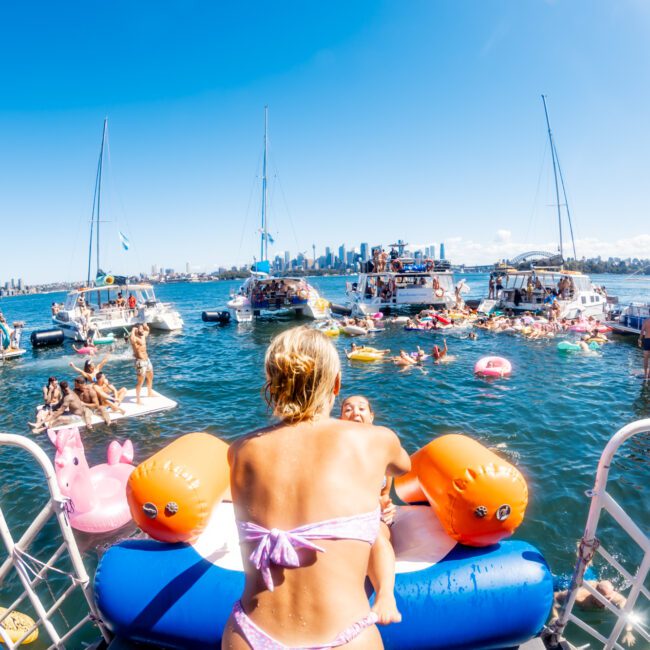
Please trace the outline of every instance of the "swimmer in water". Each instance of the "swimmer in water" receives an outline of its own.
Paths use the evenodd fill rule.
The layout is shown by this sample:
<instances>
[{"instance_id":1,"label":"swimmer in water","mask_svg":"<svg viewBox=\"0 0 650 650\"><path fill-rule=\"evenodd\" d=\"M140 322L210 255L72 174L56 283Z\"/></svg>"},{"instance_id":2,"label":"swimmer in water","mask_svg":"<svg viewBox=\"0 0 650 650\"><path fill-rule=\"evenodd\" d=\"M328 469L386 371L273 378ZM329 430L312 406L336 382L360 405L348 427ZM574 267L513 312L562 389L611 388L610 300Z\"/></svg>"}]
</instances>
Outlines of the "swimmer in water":
<instances>
[{"instance_id":1,"label":"swimmer in water","mask_svg":"<svg viewBox=\"0 0 650 650\"><path fill-rule=\"evenodd\" d=\"M457 358L457 355L452 355L448 354L448 348L446 339L443 339L443 348L441 349L435 344L432 351L435 364L446 364L454 362Z\"/></svg>"},{"instance_id":2,"label":"swimmer in water","mask_svg":"<svg viewBox=\"0 0 650 650\"><path fill-rule=\"evenodd\" d=\"M400 349L400 354L392 359L395 364L400 366L407 367L418 365L418 361L405 351Z\"/></svg>"},{"instance_id":3,"label":"swimmer in water","mask_svg":"<svg viewBox=\"0 0 650 650\"><path fill-rule=\"evenodd\" d=\"M621 610L625 605L628 600L620 593L615 590L613 584L608 580L587 580L586 583L616 607ZM585 587L580 587L577 592L575 601L575 605L582 610L600 610L605 608L605 605ZM567 599L569 592L567 589L554 593L553 611L552 618L557 618L559 614L559 609ZM635 644L636 640L633 633L633 626L629 621L625 628L625 634L621 639L621 643L631 646Z\"/></svg>"},{"instance_id":4,"label":"swimmer in water","mask_svg":"<svg viewBox=\"0 0 650 650\"><path fill-rule=\"evenodd\" d=\"M392 478L386 476L379 496L379 500L382 514L379 534L371 549L368 567L368 575L375 590L376 598L372 609L379 617L379 624L386 624L402 621L402 616L398 610L394 594L395 572L395 555L391 541L390 527L394 522L397 507L391 502L390 493ZM368 399L362 396L350 396L343 401L341 407L341 419L366 424L374 424L374 413Z\"/></svg>"},{"instance_id":5,"label":"swimmer in water","mask_svg":"<svg viewBox=\"0 0 650 650\"><path fill-rule=\"evenodd\" d=\"M73 344L72 346L74 350L78 353L83 354L87 354L93 357L97 353L97 349L89 338L83 341L83 346L78 348Z\"/></svg>"}]
</instances>

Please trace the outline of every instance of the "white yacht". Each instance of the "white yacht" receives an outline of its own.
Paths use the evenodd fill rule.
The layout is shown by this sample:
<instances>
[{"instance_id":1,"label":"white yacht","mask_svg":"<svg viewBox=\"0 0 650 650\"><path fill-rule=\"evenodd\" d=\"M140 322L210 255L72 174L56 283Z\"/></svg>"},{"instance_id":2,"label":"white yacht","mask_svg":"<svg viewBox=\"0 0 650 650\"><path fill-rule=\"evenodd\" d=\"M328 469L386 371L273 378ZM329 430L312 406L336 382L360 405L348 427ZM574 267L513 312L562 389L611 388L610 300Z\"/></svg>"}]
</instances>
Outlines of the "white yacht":
<instances>
[{"instance_id":1,"label":"white yacht","mask_svg":"<svg viewBox=\"0 0 650 650\"><path fill-rule=\"evenodd\" d=\"M62 330L66 337L78 341L85 340L89 332L96 331L102 336L110 333L121 334L138 324L147 324L152 330L173 331L182 329L183 321L179 313L168 303L161 302L156 298L153 286L147 283L106 284L102 286L92 286L69 292L63 306L52 317L53 324Z\"/></svg>"},{"instance_id":2,"label":"white yacht","mask_svg":"<svg viewBox=\"0 0 650 650\"><path fill-rule=\"evenodd\" d=\"M591 282L590 277L582 273L566 270L559 266L535 266L526 270L507 269L503 271L496 270L492 275L495 283L500 283L503 288L497 291L495 300L484 300L479 307L479 311L489 312L491 307L502 310L510 310L516 312L538 312L550 308L551 301L559 304L559 318L575 319L592 317L597 320L604 320L607 309L607 299L605 294Z\"/></svg>"},{"instance_id":3,"label":"white yacht","mask_svg":"<svg viewBox=\"0 0 650 650\"><path fill-rule=\"evenodd\" d=\"M571 219L563 175L551 129L547 110L546 97L542 95L553 168L559 237L558 254L541 251L532 251L521 255L513 260L513 264L522 263L535 258L544 262L535 264L531 262L528 269L520 270L508 266L498 265L491 275L494 285L487 300L483 301L479 307L479 311L489 312L491 308L518 312L529 311L533 312L548 309L553 302L557 302L559 309L558 317L571 319L592 317L597 320L604 320L607 312L607 297L603 291L592 283L589 276L580 272L564 269L563 225L562 207L565 208L571 239L574 259L577 259ZM562 191L562 202L560 196L560 187Z\"/></svg>"},{"instance_id":4,"label":"white yacht","mask_svg":"<svg viewBox=\"0 0 650 650\"><path fill-rule=\"evenodd\" d=\"M307 283L304 278L288 277L275 277L263 272L254 272L244 283L237 294L232 297L227 306L233 318L238 322L251 322L255 317L276 312L292 312L297 316L302 316L317 319L325 319L331 317L328 301L321 297L316 289Z\"/></svg>"},{"instance_id":5,"label":"white yacht","mask_svg":"<svg viewBox=\"0 0 650 650\"><path fill-rule=\"evenodd\" d=\"M260 262L256 263L250 276L227 303L228 310L235 322L251 322L257 317L278 312L290 313L315 319L328 319L331 315L329 302L320 296L317 290L303 278L295 277L278 277L270 275L270 264L268 260L268 243L273 241L268 232L267 213L267 153L268 107L265 107L265 120L262 176L261 233Z\"/></svg>"},{"instance_id":6,"label":"white yacht","mask_svg":"<svg viewBox=\"0 0 650 650\"><path fill-rule=\"evenodd\" d=\"M105 118L103 128L91 217L87 280L85 287L68 293L65 304L52 312L52 323L61 329L66 337L79 341L84 340L93 333L97 336L103 336L109 333L124 333L137 324L147 324L153 329L172 331L182 329L183 321L179 313L168 303L157 301L152 284L146 283L130 283L126 277L106 274L100 269L100 224L105 223L100 217L103 167L108 137L107 119ZM95 280L90 279L94 244L96 271ZM125 250L129 248L128 239L120 232L120 239Z\"/></svg>"},{"instance_id":7,"label":"white yacht","mask_svg":"<svg viewBox=\"0 0 650 650\"><path fill-rule=\"evenodd\" d=\"M436 308L452 308L456 303L454 280L449 260L428 260L420 262L411 257L404 255L404 244L400 242L394 246L399 248L398 256L387 262L385 270L377 271L372 262L366 263L356 282L347 284L346 292L349 306L353 315L371 314L376 312L432 306Z\"/></svg>"}]
</instances>

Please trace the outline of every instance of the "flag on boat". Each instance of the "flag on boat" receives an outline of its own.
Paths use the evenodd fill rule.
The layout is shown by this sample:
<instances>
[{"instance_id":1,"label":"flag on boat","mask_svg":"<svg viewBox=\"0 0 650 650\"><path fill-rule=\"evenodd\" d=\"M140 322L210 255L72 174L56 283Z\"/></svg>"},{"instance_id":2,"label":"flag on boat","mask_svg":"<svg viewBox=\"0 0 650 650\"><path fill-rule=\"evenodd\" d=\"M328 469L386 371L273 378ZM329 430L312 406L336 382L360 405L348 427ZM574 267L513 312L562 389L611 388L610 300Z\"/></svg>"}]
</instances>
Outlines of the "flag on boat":
<instances>
[{"instance_id":1,"label":"flag on boat","mask_svg":"<svg viewBox=\"0 0 650 650\"><path fill-rule=\"evenodd\" d=\"M126 235L120 231L119 232L118 230L119 234L120 241L124 250L129 250L130 246L130 242Z\"/></svg>"},{"instance_id":2,"label":"flag on boat","mask_svg":"<svg viewBox=\"0 0 650 650\"><path fill-rule=\"evenodd\" d=\"M265 236L264 233L262 229L259 229L258 231L264 238L264 235L268 243L273 244L275 243L273 238L270 233L267 232Z\"/></svg>"}]
</instances>

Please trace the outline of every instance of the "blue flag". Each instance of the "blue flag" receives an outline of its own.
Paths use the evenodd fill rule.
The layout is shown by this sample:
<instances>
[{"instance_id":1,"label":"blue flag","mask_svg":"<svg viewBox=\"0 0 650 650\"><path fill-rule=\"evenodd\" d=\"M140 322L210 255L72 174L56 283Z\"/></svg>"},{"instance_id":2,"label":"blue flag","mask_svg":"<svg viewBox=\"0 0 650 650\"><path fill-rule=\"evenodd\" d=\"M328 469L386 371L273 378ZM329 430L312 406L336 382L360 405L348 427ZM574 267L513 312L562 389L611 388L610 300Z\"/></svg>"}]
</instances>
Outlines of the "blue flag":
<instances>
[{"instance_id":1,"label":"blue flag","mask_svg":"<svg viewBox=\"0 0 650 650\"><path fill-rule=\"evenodd\" d=\"M121 231L117 231L119 232L119 237L124 250L129 250L130 246L130 243L128 238Z\"/></svg>"}]
</instances>

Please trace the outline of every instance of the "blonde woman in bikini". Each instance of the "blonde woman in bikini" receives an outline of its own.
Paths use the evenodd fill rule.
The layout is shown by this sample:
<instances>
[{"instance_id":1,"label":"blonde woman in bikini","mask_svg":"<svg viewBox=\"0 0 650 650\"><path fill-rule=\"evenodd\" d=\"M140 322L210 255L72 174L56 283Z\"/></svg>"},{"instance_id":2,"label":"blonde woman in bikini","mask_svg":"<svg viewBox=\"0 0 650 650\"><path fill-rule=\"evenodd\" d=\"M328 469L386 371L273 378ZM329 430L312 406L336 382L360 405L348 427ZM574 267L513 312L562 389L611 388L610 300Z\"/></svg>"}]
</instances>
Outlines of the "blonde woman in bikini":
<instances>
[{"instance_id":1,"label":"blonde woman in bikini","mask_svg":"<svg viewBox=\"0 0 650 650\"><path fill-rule=\"evenodd\" d=\"M246 575L245 591L235 606L223 636L222 647L229 650L291 647L328 648L339 647L354 650L382 649L382 641L375 624L380 616L371 610L364 588L371 549L379 533L380 511L377 497L385 476L399 475L409 470L411 462L394 432L386 428L329 417L340 388L340 364L338 354L328 337L315 330L299 326L275 337L265 355L266 397L278 422L234 442L230 449L231 485Z\"/></svg>"}]
</instances>

